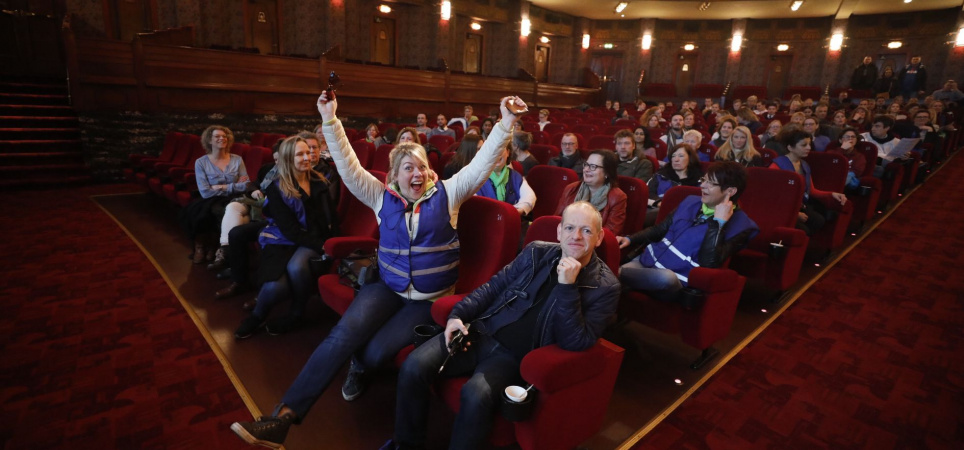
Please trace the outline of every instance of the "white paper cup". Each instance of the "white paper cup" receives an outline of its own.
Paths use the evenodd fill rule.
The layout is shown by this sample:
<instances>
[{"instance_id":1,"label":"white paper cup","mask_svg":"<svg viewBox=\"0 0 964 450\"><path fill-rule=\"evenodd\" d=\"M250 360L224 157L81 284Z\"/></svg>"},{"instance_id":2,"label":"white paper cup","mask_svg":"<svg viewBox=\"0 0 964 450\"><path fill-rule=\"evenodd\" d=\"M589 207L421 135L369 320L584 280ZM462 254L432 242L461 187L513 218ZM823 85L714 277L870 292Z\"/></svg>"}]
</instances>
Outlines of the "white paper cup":
<instances>
[{"instance_id":1,"label":"white paper cup","mask_svg":"<svg viewBox=\"0 0 964 450\"><path fill-rule=\"evenodd\" d=\"M525 402L527 395L527 391L522 387L513 385L505 388L505 393L507 398L514 402L518 403Z\"/></svg>"}]
</instances>

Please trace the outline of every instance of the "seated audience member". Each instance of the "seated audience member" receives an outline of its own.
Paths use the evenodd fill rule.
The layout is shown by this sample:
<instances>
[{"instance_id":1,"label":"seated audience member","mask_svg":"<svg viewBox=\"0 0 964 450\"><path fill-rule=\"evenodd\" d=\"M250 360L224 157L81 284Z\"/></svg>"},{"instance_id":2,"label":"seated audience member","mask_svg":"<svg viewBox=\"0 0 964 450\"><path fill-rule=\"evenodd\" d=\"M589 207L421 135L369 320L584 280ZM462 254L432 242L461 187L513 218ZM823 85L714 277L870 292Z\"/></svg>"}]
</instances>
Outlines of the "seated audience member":
<instances>
[{"instance_id":1,"label":"seated audience member","mask_svg":"<svg viewBox=\"0 0 964 450\"><path fill-rule=\"evenodd\" d=\"M420 143L419 139L418 132L415 128L409 127L405 127L400 130L392 144L396 146L403 143L413 143L418 144ZM327 144L323 140L322 143L325 146L327 154Z\"/></svg>"},{"instance_id":2,"label":"seated audience member","mask_svg":"<svg viewBox=\"0 0 964 450\"><path fill-rule=\"evenodd\" d=\"M751 109L747 107L742 107L738 112L738 119L739 125L745 126L752 132L750 133L755 133L762 125L757 116Z\"/></svg>"},{"instance_id":3,"label":"seated audience member","mask_svg":"<svg viewBox=\"0 0 964 450\"><path fill-rule=\"evenodd\" d=\"M615 147L615 151L619 159L617 170L617 174L622 176L633 177L645 181L649 180L652 176L654 169L651 161L637 152L636 146L633 133L628 130L623 129L614 134Z\"/></svg>"},{"instance_id":4,"label":"seated audience member","mask_svg":"<svg viewBox=\"0 0 964 450\"><path fill-rule=\"evenodd\" d=\"M880 177L884 174L884 169L887 165L895 160L894 156L889 154L891 150L895 148L900 141L898 137L890 132L895 122L890 116L884 115L878 115L873 120L873 124L870 128L870 132L864 132L861 136L864 141L872 143L877 147L878 153L877 166L874 172L874 176ZM900 159L907 160L908 155L903 155Z\"/></svg>"},{"instance_id":5,"label":"seated audience member","mask_svg":"<svg viewBox=\"0 0 964 450\"><path fill-rule=\"evenodd\" d=\"M467 135L474 135L482 137L481 136L481 131L479 127L477 126L471 126L466 129L464 134Z\"/></svg>"},{"instance_id":6,"label":"seated audience member","mask_svg":"<svg viewBox=\"0 0 964 450\"><path fill-rule=\"evenodd\" d=\"M338 170L348 189L374 211L379 220L379 281L363 286L343 316L311 356L272 414L253 422L236 422L230 427L244 442L278 448L285 439L290 426L301 421L348 361L352 361L342 392L342 397L351 402L364 392L366 371L391 364L398 352L410 343L414 326L432 322L430 310L434 300L451 293L458 277L459 239L456 231L459 207L481 187L506 145L517 117L505 106L512 100L519 106L526 106L514 97L503 98L500 104L502 118L471 163L449 180L439 181L429 166L424 148L416 143L397 146L390 156L390 168L386 182L379 181L361 166L345 136L342 124L336 117L337 99L329 100L323 91L317 105L325 124L325 136ZM411 231L405 223L418 224ZM418 258L398 257L412 253Z\"/></svg>"},{"instance_id":7,"label":"seated audience member","mask_svg":"<svg viewBox=\"0 0 964 450\"><path fill-rule=\"evenodd\" d=\"M374 123L370 123L366 128L365 137L365 141L374 145L376 148L384 142L379 140L379 131L378 126Z\"/></svg>"},{"instance_id":8,"label":"seated audience member","mask_svg":"<svg viewBox=\"0 0 964 450\"><path fill-rule=\"evenodd\" d=\"M487 139L492 129L495 125L496 121L493 117L488 117L482 121L481 125L481 129L482 133L481 135L483 139Z\"/></svg>"},{"instance_id":9,"label":"seated audience member","mask_svg":"<svg viewBox=\"0 0 964 450\"><path fill-rule=\"evenodd\" d=\"M958 89L956 80L951 79L946 81L942 89L935 90L932 95L935 100L939 100L945 102L959 102L964 99L964 93Z\"/></svg>"},{"instance_id":10,"label":"seated audience member","mask_svg":"<svg viewBox=\"0 0 964 450\"><path fill-rule=\"evenodd\" d=\"M471 376L470 380L463 386L461 407L454 420L450 448L471 449L484 447L496 416L504 389L511 384L521 385L520 364L526 353L544 346L554 344L567 351L584 351L593 346L615 314L620 288L617 278L593 251L603 240L600 215L589 203L577 202L565 209L557 232L558 244L539 241L529 244L516 259L486 283L457 303L450 314L444 332L415 349L404 362L399 375L396 405L396 424L393 438L382 449L425 449L432 386L439 377ZM459 352L439 371L448 356L448 346L456 332L478 336L468 353ZM510 296L508 292L525 293Z\"/></svg>"},{"instance_id":11,"label":"seated audience member","mask_svg":"<svg viewBox=\"0 0 964 450\"><path fill-rule=\"evenodd\" d=\"M640 125L635 127L633 134L636 150L642 155L657 158L656 150L649 133L646 127Z\"/></svg>"},{"instance_id":12,"label":"seated audience member","mask_svg":"<svg viewBox=\"0 0 964 450\"><path fill-rule=\"evenodd\" d=\"M473 122L479 120L474 114L474 109L471 105L467 105L463 107L464 116L455 118L449 120L448 125L451 125L457 123L461 123L464 130L468 128Z\"/></svg>"},{"instance_id":13,"label":"seated audience member","mask_svg":"<svg viewBox=\"0 0 964 450\"><path fill-rule=\"evenodd\" d=\"M641 116L639 121L640 125L645 127L652 132L660 129L660 113L658 107L653 107L649 109Z\"/></svg>"},{"instance_id":14,"label":"seated audience member","mask_svg":"<svg viewBox=\"0 0 964 450\"><path fill-rule=\"evenodd\" d=\"M684 114L683 126L683 130L686 131L694 129L695 123L695 114L688 110Z\"/></svg>"},{"instance_id":15,"label":"seated audience member","mask_svg":"<svg viewBox=\"0 0 964 450\"><path fill-rule=\"evenodd\" d=\"M926 109L919 109L914 116L912 124L903 124L895 123L893 130L896 135L901 138L917 138L921 139L913 150L919 153L923 153L924 149L923 144L929 144L938 149L941 144L941 140L938 129L931 120L931 112Z\"/></svg>"},{"instance_id":16,"label":"seated audience member","mask_svg":"<svg viewBox=\"0 0 964 450\"><path fill-rule=\"evenodd\" d=\"M836 128L841 130L845 128L850 127L848 121L847 114L845 110L838 110L833 113L831 123L831 127Z\"/></svg>"},{"instance_id":17,"label":"seated audience member","mask_svg":"<svg viewBox=\"0 0 964 450\"><path fill-rule=\"evenodd\" d=\"M702 145L702 133L696 130L689 130L684 133L684 137L682 143L686 144L697 151L698 160L708 162L710 157L706 154L698 151ZM669 162L671 156L671 152L667 153L666 161Z\"/></svg>"},{"instance_id":18,"label":"seated audience member","mask_svg":"<svg viewBox=\"0 0 964 450\"><path fill-rule=\"evenodd\" d=\"M530 169L540 163L529 151L533 138L531 133L525 132L515 132L513 134L511 143L514 157L514 160L519 161L523 168L523 175L527 175Z\"/></svg>"},{"instance_id":19,"label":"seated audience member","mask_svg":"<svg viewBox=\"0 0 964 450\"><path fill-rule=\"evenodd\" d=\"M436 135L445 135L451 137L453 140L456 139L456 135L455 131L447 127L446 122L446 116L440 113L437 117L437 127L432 129L425 137L430 138ZM445 149L440 149L441 151L445 151Z\"/></svg>"},{"instance_id":20,"label":"seated audience member","mask_svg":"<svg viewBox=\"0 0 964 450\"><path fill-rule=\"evenodd\" d=\"M442 179L447 180L460 171L464 167L470 163L480 148L482 147L483 141L480 136L466 134L463 138L450 162L444 167L443 172Z\"/></svg>"},{"instance_id":21,"label":"seated audience member","mask_svg":"<svg viewBox=\"0 0 964 450\"><path fill-rule=\"evenodd\" d=\"M849 109L852 105L852 101L849 97L848 91L842 89L838 94L837 98L832 100L831 105L836 108Z\"/></svg>"},{"instance_id":22,"label":"seated audience member","mask_svg":"<svg viewBox=\"0 0 964 450\"><path fill-rule=\"evenodd\" d=\"M577 137L571 133L566 133L562 138L560 144L561 151L559 155L550 159L547 165L569 168L576 172L581 180L585 161L581 156L579 149L579 145Z\"/></svg>"},{"instance_id":23,"label":"seated audience member","mask_svg":"<svg viewBox=\"0 0 964 450\"><path fill-rule=\"evenodd\" d=\"M765 147L768 142L776 137L780 132L782 128L782 123L778 120L772 120L767 126L766 131L758 136L760 141L761 145Z\"/></svg>"},{"instance_id":24,"label":"seated audience member","mask_svg":"<svg viewBox=\"0 0 964 450\"><path fill-rule=\"evenodd\" d=\"M545 126L551 122L548 121L550 112L546 109L541 109L539 112L539 119L538 123L540 131L544 131Z\"/></svg>"},{"instance_id":25,"label":"seated audience member","mask_svg":"<svg viewBox=\"0 0 964 450\"><path fill-rule=\"evenodd\" d=\"M796 131L802 131L802 127L793 123L789 123L781 128L780 133L775 137L768 140L764 146L764 148L770 149L774 151L779 155L785 155L788 151L783 142L785 137L787 135Z\"/></svg>"},{"instance_id":26,"label":"seated audience member","mask_svg":"<svg viewBox=\"0 0 964 450\"><path fill-rule=\"evenodd\" d=\"M826 136L818 134L819 130L817 119L814 117L808 117L803 124L803 130L809 133L813 136L813 150L819 152L825 151L827 146L830 142L830 138Z\"/></svg>"},{"instance_id":27,"label":"seated audience member","mask_svg":"<svg viewBox=\"0 0 964 450\"><path fill-rule=\"evenodd\" d=\"M769 102L766 106L766 113L762 117L766 120L770 121L775 120L778 112L779 107L779 103L775 102Z\"/></svg>"},{"instance_id":28,"label":"seated audience member","mask_svg":"<svg viewBox=\"0 0 964 450\"><path fill-rule=\"evenodd\" d=\"M857 107L853 112L848 122L848 125L861 131L870 129L872 125L872 117L867 109L863 107Z\"/></svg>"},{"instance_id":29,"label":"seated audience member","mask_svg":"<svg viewBox=\"0 0 964 450\"><path fill-rule=\"evenodd\" d=\"M755 112L759 105L759 98L755 95L749 95L746 100L746 104L742 107L748 108L751 112Z\"/></svg>"},{"instance_id":30,"label":"seated audience member","mask_svg":"<svg viewBox=\"0 0 964 450\"><path fill-rule=\"evenodd\" d=\"M417 126L414 128L418 134L419 133L427 135L432 131L433 128L427 127L427 116L423 113L419 113L416 118Z\"/></svg>"},{"instance_id":31,"label":"seated audience member","mask_svg":"<svg viewBox=\"0 0 964 450\"><path fill-rule=\"evenodd\" d=\"M888 107L885 113L893 117L894 117L895 121L906 120L908 116L902 111L900 103L892 102Z\"/></svg>"},{"instance_id":32,"label":"seated audience member","mask_svg":"<svg viewBox=\"0 0 964 450\"><path fill-rule=\"evenodd\" d=\"M731 106L731 111L727 111L727 115L731 115L735 116L737 112L743 105L743 103L741 99L734 99Z\"/></svg>"},{"instance_id":33,"label":"seated audience member","mask_svg":"<svg viewBox=\"0 0 964 450\"><path fill-rule=\"evenodd\" d=\"M718 148L724 144L728 140L731 133L738 125L736 118L732 116L727 116L718 121L718 131L713 136L709 144L716 148Z\"/></svg>"},{"instance_id":34,"label":"seated audience member","mask_svg":"<svg viewBox=\"0 0 964 450\"><path fill-rule=\"evenodd\" d=\"M683 134L683 115L676 113L671 116L669 127L664 135L660 138L667 146L667 148L672 148L682 142Z\"/></svg>"},{"instance_id":35,"label":"seated audience member","mask_svg":"<svg viewBox=\"0 0 964 450\"><path fill-rule=\"evenodd\" d=\"M720 147L715 156L716 161L733 161L738 163L745 167L763 167L763 162L761 154L755 148L751 136L750 130L744 126L738 126L731 135L729 140Z\"/></svg>"},{"instance_id":36,"label":"seated audience member","mask_svg":"<svg viewBox=\"0 0 964 450\"><path fill-rule=\"evenodd\" d=\"M843 193L822 191L814 187L812 183L810 166L805 160L811 149L811 135L803 130L795 130L783 136L783 143L788 150L787 154L776 158L769 168L796 172L803 177L805 184L805 189L802 203L798 215L797 228L805 231L807 235L811 235L823 227L826 222L827 209L817 198L830 197L841 204L846 204L847 198Z\"/></svg>"},{"instance_id":37,"label":"seated audience member","mask_svg":"<svg viewBox=\"0 0 964 450\"><path fill-rule=\"evenodd\" d=\"M893 97L897 95L899 88L897 78L893 70L890 66L886 66L881 76L875 83L872 91L874 95L885 95L889 97Z\"/></svg>"},{"instance_id":38,"label":"seated audience member","mask_svg":"<svg viewBox=\"0 0 964 450\"><path fill-rule=\"evenodd\" d=\"M886 104L886 98L882 96L877 96L874 101L874 103L872 107L874 114L885 114L887 105Z\"/></svg>"},{"instance_id":39,"label":"seated audience member","mask_svg":"<svg viewBox=\"0 0 964 450\"><path fill-rule=\"evenodd\" d=\"M801 127L803 126L803 123L807 116L802 112L796 112L790 115L790 119L788 124L794 124Z\"/></svg>"},{"instance_id":40,"label":"seated audience member","mask_svg":"<svg viewBox=\"0 0 964 450\"><path fill-rule=\"evenodd\" d=\"M612 108L613 102L612 100L606 100L604 104L604 109L609 110L613 109Z\"/></svg>"},{"instance_id":41,"label":"seated audience member","mask_svg":"<svg viewBox=\"0 0 964 450\"><path fill-rule=\"evenodd\" d=\"M201 198L195 200L179 212L179 221L194 244L193 263L200 264L205 261L214 261L217 248L217 233L227 206L232 199L246 192L250 182L243 160L240 156L229 153L234 141L233 133L226 127L215 125L205 129L201 136L201 143L207 154L197 159L194 166L196 180Z\"/></svg>"},{"instance_id":42,"label":"seated audience member","mask_svg":"<svg viewBox=\"0 0 964 450\"><path fill-rule=\"evenodd\" d=\"M386 128L383 135L379 137L376 141L376 148L382 145L392 144L396 141L398 134L398 130L395 126L391 126Z\"/></svg>"},{"instance_id":43,"label":"seated audience member","mask_svg":"<svg viewBox=\"0 0 964 450\"><path fill-rule=\"evenodd\" d=\"M947 132L957 131L954 125L955 121L954 112L950 110L945 110L943 101L935 100L930 105L931 120L940 127L940 131Z\"/></svg>"},{"instance_id":44,"label":"seated audience member","mask_svg":"<svg viewBox=\"0 0 964 450\"><path fill-rule=\"evenodd\" d=\"M796 99L791 100L788 105L786 113L791 116L796 113L801 112L802 108L802 101L799 100L799 94L795 94L794 96Z\"/></svg>"},{"instance_id":45,"label":"seated audience member","mask_svg":"<svg viewBox=\"0 0 964 450\"><path fill-rule=\"evenodd\" d=\"M612 109L614 111L620 111L621 109L621 105L619 101L613 101L611 110Z\"/></svg>"},{"instance_id":46,"label":"seated audience member","mask_svg":"<svg viewBox=\"0 0 964 450\"><path fill-rule=\"evenodd\" d=\"M828 116L829 112L829 108L828 104L824 102L821 102L814 106L814 116L818 121L819 126L824 127L830 124Z\"/></svg>"},{"instance_id":47,"label":"seated audience member","mask_svg":"<svg viewBox=\"0 0 964 450\"><path fill-rule=\"evenodd\" d=\"M618 158L613 151L606 150L593 150L583 167L583 174L582 181L570 183L564 190L555 214L560 216L567 206L578 201L588 201L602 216L603 228L609 229L615 236L621 233L624 225L626 216L627 196L618 186L617 172Z\"/></svg>"},{"instance_id":48,"label":"seated audience member","mask_svg":"<svg viewBox=\"0 0 964 450\"><path fill-rule=\"evenodd\" d=\"M631 246L646 246L639 257L623 265L619 274L620 281L629 289L644 291L662 300L673 301L681 290L688 285L688 275L694 267L718 268L723 266L730 257L745 246L759 231L757 225L739 208L737 203L746 185L747 175L745 167L733 162L717 162L710 165L705 176L700 181L701 197L691 196L683 200L673 213L657 225L638 232L631 236L621 236L617 238L621 248Z\"/></svg>"},{"instance_id":49,"label":"seated audience member","mask_svg":"<svg viewBox=\"0 0 964 450\"><path fill-rule=\"evenodd\" d=\"M241 324L235 332L236 339L245 339L259 330L267 321L271 309L284 300L291 298L291 305L285 317L267 324L269 333L276 334L288 332L300 323L316 279L310 271L308 261L325 253L323 247L326 239L338 234L335 203L329 196L329 182L323 175L312 168L311 151L304 139L299 136L292 136L283 141L279 152L278 169L278 179L268 187L266 194L270 212L268 223L259 236L259 243L262 249L258 275L259 283L263 283L254 310Z\"/></svg>"},{"instance_id":50,"label":"seated audience member","mask_svg":"<svg viewBox=\"0 0 964 450\"><path fill-rule=\"evenodd\" d=\"M867 160L862 153L856 150L856 146L860 139L859 135L855 129L851 128L846 128L841 134L838 141L839 145L828 151L835 153L839 153L848 159L848 164L849 168L847 177L846 188L847 192L852 192L858 189L860 185L860 177L863 173L866 167Z\"/></svg>"},{"instance_id":51,"label":"seated audience member","mask_svg":"<svg viewBox=\"0 0 964 450\"><path fill-rule=\"evenodd\" d=\"M670 163L658 170L648 184L650 199L655 200L660 200L666 192L672 187L680 185L693 186L698 186L698 181L702 173L700 162L695 149L690 145L681 142L670 151Z\"/></svg>"},{"instance_id":52,"label":"seated audience member","mask_svg":"<svg viewBox=\"0 0 964 450\"><path fill-rule=\"evenodd\" d=\"M509 151L506 147L489 177L480 189L476 195L485 197L511 204L523 216L531 212L537 199L535 194L523 176L509 166Z\"/></svg>"}]
</instances>

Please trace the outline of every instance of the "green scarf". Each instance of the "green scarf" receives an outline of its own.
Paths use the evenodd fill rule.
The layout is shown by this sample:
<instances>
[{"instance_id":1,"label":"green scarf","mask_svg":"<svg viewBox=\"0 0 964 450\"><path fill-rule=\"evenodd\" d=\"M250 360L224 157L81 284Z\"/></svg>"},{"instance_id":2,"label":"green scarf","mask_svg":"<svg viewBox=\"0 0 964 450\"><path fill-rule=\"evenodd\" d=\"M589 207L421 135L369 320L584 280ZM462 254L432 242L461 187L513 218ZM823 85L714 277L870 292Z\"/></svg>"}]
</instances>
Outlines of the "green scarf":
<instances>
[{"instance_id":1,"label":"green scarf","mask_svg":"<svg viewBox=\"0 0 964 450\"><path fill-rule=\"evenodd\" d=\"M507 164L500 172L493 171L488 178L492 181L496 191L497 200L505 202L506 187L510 177L510 168Z\"/></svg>"}]
</instances>

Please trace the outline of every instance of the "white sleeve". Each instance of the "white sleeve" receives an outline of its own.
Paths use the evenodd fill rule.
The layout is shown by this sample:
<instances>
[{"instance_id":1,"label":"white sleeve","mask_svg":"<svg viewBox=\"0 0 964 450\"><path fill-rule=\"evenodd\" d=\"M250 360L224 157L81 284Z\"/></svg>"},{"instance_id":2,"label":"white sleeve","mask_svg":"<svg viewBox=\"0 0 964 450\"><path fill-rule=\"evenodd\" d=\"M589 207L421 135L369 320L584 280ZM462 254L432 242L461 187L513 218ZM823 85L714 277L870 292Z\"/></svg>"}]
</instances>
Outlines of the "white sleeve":
<instances>
[{"instance_id":1,"label":"white sleeve","mask_svg":"<svg viewBox=\"0 0 964 450\"><path fill-rule=\"evenodd\" d=\"M483 145L471 162L450 178L443 181L448 196L449 210L454 222L460 205L479 190L488 178L507 144L511 134L498 122L491 132L488 139L484 141Z\"/></svg>"},{"instance_id":2,"label":"white sleeve","mask_svg":"<svg viewBox=\"0 0 964 450\"><path fill-rule=\"evenodd\" d=\"M342 180L350 192L358 198L362 203L376 211L376 220L384 198L385 185L373 175L363 168L355 154L345 134L343 126L339 119L333 123L323 125L323 131L328 148L337 170Z\"/></svg>"},{"instance_id":3,"label":"white sleeve","mask_svg":"<svg viewBox=\"0 0 964 450\"><path fill-rule=\"evenodd\" d=\"M523 214L528 214L533 209L537 199L535 194L527 182L525 178L523 178L520 190L520 200L513 206L518 210L524 211Z\"/></svg>"}]
</instances>

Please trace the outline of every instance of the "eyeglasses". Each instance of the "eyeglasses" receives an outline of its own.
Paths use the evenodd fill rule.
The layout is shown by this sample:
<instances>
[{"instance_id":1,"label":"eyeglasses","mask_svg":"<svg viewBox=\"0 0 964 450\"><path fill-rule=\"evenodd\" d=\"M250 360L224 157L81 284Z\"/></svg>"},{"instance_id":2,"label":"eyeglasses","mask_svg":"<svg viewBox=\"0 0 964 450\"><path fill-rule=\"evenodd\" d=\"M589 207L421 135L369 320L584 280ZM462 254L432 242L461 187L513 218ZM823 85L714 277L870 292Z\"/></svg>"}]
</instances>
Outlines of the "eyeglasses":
<instances>
[{"instance_id":1,"label":"eyeglasses","mask_svg":"<svg viewBox=\"0 0 964 450\"><path fill-rule=\"evenodd\" d=\"M721 184L710 181L706 176L699 178L699 184L707 184L711 186L715 186L719 187L720 185Z\"/></svg>"},{"instance_id":2,"label":"eyeglasses","mask_svg":"<svg viewBox=\"0 0 964 450\"><path fill-rule=\"evenodd\" d=\"M590 164L585 164L584 167L589 169L590 171L594 171L598 169L602 168L604 167L600 165Z\"/></svg>"}]
</instances>

